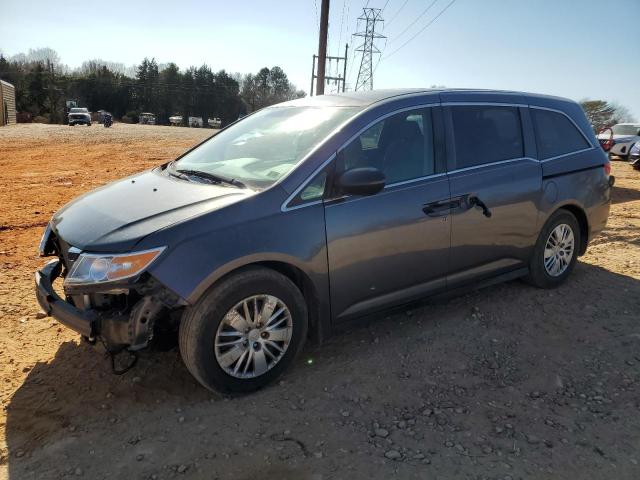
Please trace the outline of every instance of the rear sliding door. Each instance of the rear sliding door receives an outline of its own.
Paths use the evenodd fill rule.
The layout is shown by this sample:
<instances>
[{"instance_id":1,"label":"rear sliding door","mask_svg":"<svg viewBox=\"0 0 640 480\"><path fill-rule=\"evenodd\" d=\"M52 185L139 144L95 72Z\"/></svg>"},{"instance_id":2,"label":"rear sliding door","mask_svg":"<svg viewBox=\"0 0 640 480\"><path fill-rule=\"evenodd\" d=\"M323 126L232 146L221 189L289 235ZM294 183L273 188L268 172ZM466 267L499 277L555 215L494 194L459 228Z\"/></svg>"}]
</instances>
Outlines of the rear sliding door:
<instances>
[{"instance_id":1,"label":"rear sliding door","mask_svg":"<svg viewBox=\"0 0 640 480\"><path fill-rule=\"evenodd\" d=\"M444 109L447 128L447 162L452 201L459 201L459 207L451 213L451 249L448 282L450 287L526 266L537 237L537 224L542 175L540 162L527 155L532 136L528 109L524 106L495 104L461 104L449 103Z\"/></svg>"}]
</instances>

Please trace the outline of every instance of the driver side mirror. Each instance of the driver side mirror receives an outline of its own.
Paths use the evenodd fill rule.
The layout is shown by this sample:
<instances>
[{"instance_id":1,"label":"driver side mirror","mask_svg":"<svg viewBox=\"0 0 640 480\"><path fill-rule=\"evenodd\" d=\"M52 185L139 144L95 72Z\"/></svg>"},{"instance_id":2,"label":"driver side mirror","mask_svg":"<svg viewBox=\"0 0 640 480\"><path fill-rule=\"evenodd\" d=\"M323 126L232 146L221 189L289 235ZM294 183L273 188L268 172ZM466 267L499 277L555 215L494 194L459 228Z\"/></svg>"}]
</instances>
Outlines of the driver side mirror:
<instances>
[{"instance_id":1,"label":"driver side mirror","mask_svg":"<svg viewBox=\"0 0 640 480\"><path fill-rule=\"evenodd\" d=\"M337 184L339 192L344 194L363 195L373 195L384 189L386 178L383 172L377 168L369 167L363 167L361 168L353 168L342 173L337 180Z\"/></svg>"}]
</instances>

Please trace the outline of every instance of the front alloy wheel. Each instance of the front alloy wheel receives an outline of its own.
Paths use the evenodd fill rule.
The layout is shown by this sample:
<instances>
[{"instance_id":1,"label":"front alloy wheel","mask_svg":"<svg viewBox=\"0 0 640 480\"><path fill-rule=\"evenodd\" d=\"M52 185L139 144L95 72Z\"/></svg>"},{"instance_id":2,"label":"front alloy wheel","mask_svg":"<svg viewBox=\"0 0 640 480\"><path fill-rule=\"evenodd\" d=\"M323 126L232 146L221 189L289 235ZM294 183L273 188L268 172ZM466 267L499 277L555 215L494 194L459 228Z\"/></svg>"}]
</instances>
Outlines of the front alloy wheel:
<instances>
[{"instance_id":1,"label":"front alloy wheel","mask_svg":"<svg viewBox=\"0 0 640 480\"><path fill-rule=\"evenodd\" d=\"M226 313L216 332L215 345L215 354L217 362L227 374L237 378L251 378L259 376L265 373L276 365L287 351L292 337L292 318L289 310L282 300L274 296L262 294L249 297L238 303Z\"/></svg>"},{"instance_id":2,"label":"front alloy wheel","mask_svg":"<svg viewBox=\"0 0 640 480\"><path fill-rule=\"evenodd\" d=\"M276 271L258 266L250 266L229 275L209 289L194 305L186 309L180 324L179 339L180 351L185 364L193 376L204 386L215 391L234 393L242 393L256 390L272 382L292 364L304 345L308 329L307 305L300 289L290 278Z\"/></svg>"}]
</instances>

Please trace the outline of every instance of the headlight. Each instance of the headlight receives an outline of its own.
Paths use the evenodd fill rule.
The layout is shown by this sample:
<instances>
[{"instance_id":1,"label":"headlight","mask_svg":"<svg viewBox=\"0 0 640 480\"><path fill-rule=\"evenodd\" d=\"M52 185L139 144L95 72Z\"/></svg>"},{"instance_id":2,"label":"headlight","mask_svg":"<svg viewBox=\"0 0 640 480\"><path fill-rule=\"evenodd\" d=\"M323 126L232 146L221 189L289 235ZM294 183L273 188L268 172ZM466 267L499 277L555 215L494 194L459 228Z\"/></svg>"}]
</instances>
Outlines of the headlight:
<instances>
[{"instance_id":1,"label":"headlight","mask_svg":"<svg viewBox=\"0 0 640 480\"><path fill-rule=\"evenodd\" d=\"M65 285L73 285L92 284L110 282L124 279L136 276L142 272L164 251L165 246L154 249L124 254L81 254L75 262L64 282Z\"/></svg>"},{"instance_id":2,"label":"headlight","mask_svg":"<svg viewBox=\"0 0 640 480\"><path fill-rule=\"evenodd\" d=\"M635 155L640 155L640 141L639 141L635 143L630 150L630 154Z\"/></svg>"}]
</instances>

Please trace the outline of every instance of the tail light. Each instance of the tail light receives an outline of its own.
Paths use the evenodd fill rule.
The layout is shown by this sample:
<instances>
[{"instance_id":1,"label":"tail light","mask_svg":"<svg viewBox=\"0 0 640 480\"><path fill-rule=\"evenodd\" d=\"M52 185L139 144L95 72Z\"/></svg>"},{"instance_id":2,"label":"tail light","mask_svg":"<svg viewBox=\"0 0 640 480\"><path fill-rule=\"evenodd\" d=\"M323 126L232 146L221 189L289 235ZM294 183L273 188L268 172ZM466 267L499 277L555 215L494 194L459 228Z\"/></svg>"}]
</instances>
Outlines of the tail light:
<instances>
[{"instance_id":1,"label":"tail light","mask_svg":"<svg viewBox=\"0 0 640 480\"><path fill-rule=\"evenodd\" d=\"M607 161L604 165L604 170L606 175L609 176L610 176L611 172L611 166L610 162Z\"/></svg>"}]
</instances>

